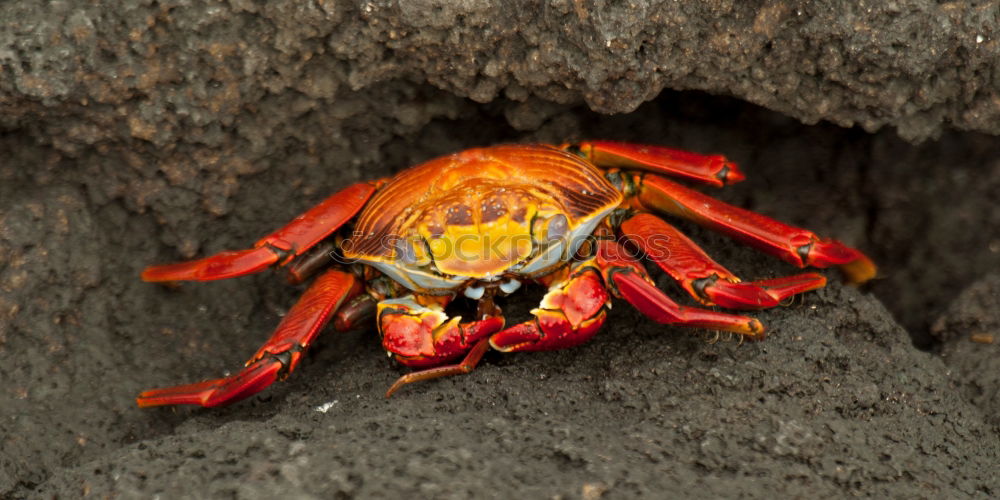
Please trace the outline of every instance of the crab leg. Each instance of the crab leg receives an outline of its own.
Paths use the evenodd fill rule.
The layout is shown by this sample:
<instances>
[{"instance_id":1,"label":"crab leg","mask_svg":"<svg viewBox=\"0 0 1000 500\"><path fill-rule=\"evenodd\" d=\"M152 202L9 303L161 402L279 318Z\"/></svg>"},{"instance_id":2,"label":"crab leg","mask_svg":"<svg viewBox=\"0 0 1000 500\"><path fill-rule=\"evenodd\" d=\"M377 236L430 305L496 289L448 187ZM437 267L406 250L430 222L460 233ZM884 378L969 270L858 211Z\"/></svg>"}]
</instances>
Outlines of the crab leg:
<instances>
[{"instance_id":1,"label":"crab leg","mask_svg":"<svg viewBox=\"0 0 1000 500\"><path fill-rule=\"evenodd\" d=\"M303 352L329 320L332 313L346 301L362 292L363 288L359 280L352 274L335 269L330 269L318 277L283 319L270 338L246 364L245 368L233 376L169 388L148 390L139 395L137 402L140 407L183 404L196 404L207 407L230 403L246 398L266 388L279 378L284 378L295 369Z\"/></svg>"},{"instance_id":2,"label":"crab leg","mask_svg":"<svg viewBox=\"0 0 1000 500\"><path fill-rule=\"evenodd\" d=\"M359 326L364 327L370 325L370 321L374 319L377 307L377 300L369 294L361 294L345 304L337 310L333 320L335 329L339 331L349 331Z\"/></svg>"},{"instance_id":3,"label":"crab leg","mask_svg":"<svg viewBox=\"0 0 1000 500\"><path fill-rule=\"evenodd\" d=\"M150 267L143 271L141 276L144 281L153 282L190 280L201 281L224 279L258 272L275 264L284 265L288 262L331 234L360 211L377 187L377 183L363 182L348 187L332 195L285 226L256 242L252 249L222 252L213 256L191 261Z\"/></svg>"},{"instance_id":4,"label":"crab leg","mask_svg":"<svg viewBox=\"0 0 1000 500\"><path fill-rule=\"evenodd\" d=\"M639 188L637 199L642 208L659 210L688 219L741 241L799 267L813 266L820 267L839 266L849 283L862 283L874 277L876 270L874 263L859 251L832 239L821 239L810 231L785 224L770 218L720 201L661 177L648 175L644 177L637 176Z\"/></svg>"},{"instance_id":5,"label":"crab leg","mask_svg":"<svg viewBox=\"0 0 1000 500\"><path fill-rule=\"evenodd\" d=\"M387 391L385 395L388 398L405 385L416 382L442 377L469 373L476 367L483 356L490 346L488 336L478 340L460 363L429 368L412 372L398 378Z\"/></svg>"},{"instance_id":6,"label":"crab leg","mask_svg":"<svg viewBox=\"0 0 1000 500\"><path fill-rule=\"evenodd\" d=\"M756 309L774 307L787 297L825 286L826 278L818 273L807 273L774 279L749 282L744 282L710 257L698 246L677 229L652 214L640 213L624 221L620 227L621 232L632 242L639 246L645 255L655 262L693 297L706 305L715 305L735 309Z\"/></svg>"},{"instance_id":7,"label":"crab leg","mask_svg":"<svg viewBox=\"0 0 1000 500\"><path fill-rule=\"evenodd\" d=\"M610 240L603 240L598 243L597 261L609 289L614 295L627 301L649 318L660 323L734 332L753 340L762 340L765 336L765 330L759 320L750 317L719 312L693 307L680 306L655 286L640 262L618 243Z\"/></svg>"},{"instance_id":8,"label":"crab leg","mask_svg":"<svg viewBox=\"0 0 1000 500\"><path fill-rule=\"evenodd\" d=\"M680 177L719 187L741 181L746 178L735 163L720 155L708 155L656 146L610 141L587 141L572 145L562 145L563 149L577 153L596 165L603 167L617 167L634 170L640 170Z\"/></svg>"}]
</instances>

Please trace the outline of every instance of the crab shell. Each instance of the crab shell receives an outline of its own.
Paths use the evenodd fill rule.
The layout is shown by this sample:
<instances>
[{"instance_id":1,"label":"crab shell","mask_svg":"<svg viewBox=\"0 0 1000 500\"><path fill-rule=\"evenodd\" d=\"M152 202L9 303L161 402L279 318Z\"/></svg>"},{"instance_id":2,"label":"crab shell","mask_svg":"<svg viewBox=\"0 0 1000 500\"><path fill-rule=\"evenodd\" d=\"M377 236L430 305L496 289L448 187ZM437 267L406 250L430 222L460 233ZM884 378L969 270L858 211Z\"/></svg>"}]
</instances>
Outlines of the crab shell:
<instances>
[{"instance_id":1,"label":"crab shell","mask_svg":"<svg viewBox=\"0 0 1000 500\"><path fill-rule=\"evenodd\" d=\"M464 286L510 278L531 278L547 274L568 261L601 221L623 202L623 195L594 165L575 155L546 145L506 146L469 150L438 158L399 173L372 197L359 216L352 236L341 245L344 258L374 267L413 292L436 295L449 294Z\"/></svg>"}]
</instances>

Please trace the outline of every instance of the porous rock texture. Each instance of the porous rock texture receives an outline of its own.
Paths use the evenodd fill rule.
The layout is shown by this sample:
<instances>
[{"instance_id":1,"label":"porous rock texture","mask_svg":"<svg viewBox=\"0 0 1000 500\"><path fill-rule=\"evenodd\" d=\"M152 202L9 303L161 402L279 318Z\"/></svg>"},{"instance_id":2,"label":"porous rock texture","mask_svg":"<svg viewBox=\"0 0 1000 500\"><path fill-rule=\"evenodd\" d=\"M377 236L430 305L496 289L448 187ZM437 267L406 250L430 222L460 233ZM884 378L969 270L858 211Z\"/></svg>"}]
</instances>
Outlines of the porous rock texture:
<instances>
[{"instance_id":1,"label":"porous rock texture","mask_svg":"<svg viewBox=\"0 0 1000 500\"><path fill-rule=\"evenodd\" d=\"M966 396L984 411L987 421L995 425L1000 425L1000 273L993 272L983 277L967 288L949 307L933 326L933 332L943 342L942 357L955 372L953 376L960 384Z\"/></svg>"},{"instance_id":2,"label":"porous rock texture","mask_svg":"<svg viewBox=\"0 0 1000 500\"><path fill-rule=\"evenodd\" d=\"M1000 172L997 2L488 2L316 2L137 2L128 4L5 2L0 10L0 498L104 496L390 496L415 492L428 496L632 497L673 491L686 496L996 496L1000 490L994 469L1000 454L994 376L976 376L995 348L967 341L986 324L973 305L996 295L996 287L983 270L1000 268ZM386 361L373 331L324 335L292 378L245 402L218 410L138 410L131 399L142 389L196 380L238 369L301 292L272 273L173 290L138 281L143 266L243 247L349 182L389 175L418 161L467 147L506 141L556 142L599 136L726 153L744 166L751 178L718 196L864 248L882 265L880 279L866 291L832 286L778 310L755 313L772 331L763 344L707 343L703 334L653 324L617 302L603 333L586 346L554 353L490 356L473 374L408 387L388 402L381 393L404 370ZM680 225L721 261L748 278L794 273L794 269L693 226ZM504 304L513 321L523 320L541 292L527 289Z\"/></svg>"}]
</instances>

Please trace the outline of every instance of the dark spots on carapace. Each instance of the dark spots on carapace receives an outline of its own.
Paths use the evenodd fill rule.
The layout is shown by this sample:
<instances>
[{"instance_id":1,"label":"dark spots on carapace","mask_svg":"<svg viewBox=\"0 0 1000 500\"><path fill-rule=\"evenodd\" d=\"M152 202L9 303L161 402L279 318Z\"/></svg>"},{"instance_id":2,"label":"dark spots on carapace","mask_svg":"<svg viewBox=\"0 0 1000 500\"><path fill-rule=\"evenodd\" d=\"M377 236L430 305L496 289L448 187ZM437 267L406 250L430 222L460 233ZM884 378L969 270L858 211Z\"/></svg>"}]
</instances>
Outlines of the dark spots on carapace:
<instances>
[{"instance_id":1,"label":"dark spots on carapace","mask_svg":"<svg viewBox=\"0 0 1000 500\"><path fill-rule=\"evenodd\" d=\"M502 199L494 196L483 201L481 206L480 217L482 223L487 223L495 221L507 213L507 209Z\"/></svg>"},{"instance_id":2,"label":"dark spots on carapace","mask_svg":"<svg viewBox=\"0 0 1000 500\"><path fill-rule=\"evenodd\" d=\"M474 224L473 213L471 209L467 205L461 204L456 204L449 207L446 213L446 223L450 225L469 226Z\"/></svg>"},{"instance_id":3,"label":"dark spots on carapace","mask_svg":"<svg viewBox=\"0 0 1000 500\"><path fill-rule=\"evenodd\" d=\"M426 224L426 228L428 232L432 238L437 238L443 235L444 231L443 227L435 222L431 221Z\"/></svg>"},{"instance_id":4,"label":"dark spots on carapace","mask_svg":"<svg viewBox=\"0 0 1000 500\"><path fill-rule=\"evenodd\" d=\"M523 224L525 222L527 214L527 208L523 206L514 211L515 212L511 215L511 219L515 222L519 224Z\"/></svg>"}]
</instances>

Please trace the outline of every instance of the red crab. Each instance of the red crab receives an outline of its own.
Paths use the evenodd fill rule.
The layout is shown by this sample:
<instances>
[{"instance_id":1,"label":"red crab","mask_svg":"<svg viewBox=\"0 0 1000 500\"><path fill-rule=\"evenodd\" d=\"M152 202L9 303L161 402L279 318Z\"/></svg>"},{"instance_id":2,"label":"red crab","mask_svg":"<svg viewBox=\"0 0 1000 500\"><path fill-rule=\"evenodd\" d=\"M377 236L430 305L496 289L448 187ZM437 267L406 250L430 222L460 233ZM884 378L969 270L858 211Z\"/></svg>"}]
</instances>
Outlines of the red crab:
<instances>
[{"instance_id":1,"label":"red crab","mask_svg":"<svg viewBox=\"0 0 1000 500\"><path fill-rule=\"evenodd\" d=\"M246 250L225 252L199 260L147 268L141 277L148 282L227 279L287 264L292 284L319 274L267 341L237 374L220 379L144 392L136 399L140 407L181 404L220 405L246 398L292 372L317 334L333 317L335 329L346 330L374 315L385 349L400 362L419 369L399 378L386 395L411 382L471 371L489 348L505 352L560 349L585 342L602 326L612 294L628 302L656 322L734 332L754 341L766 337L762 323L750 317L677 304L655 286L638 257L652 260L700 303L734 309L773 308L788 296L825 286L825 278L816 272L746 283L715 261L687 237L653 213L666 213L696 222L800 267L839 266L851 284L872 278L877 268L864 254L841 243L716 200L664 177L668 175L714 186L730 184L745 178L736 165L723 157L605 140L566 145L504 145L470 150L431 160L383 180L354 184L333 195ZM548 290L528 321L507 327L493 297L514 293L524 282L543 284ZM445 308L459 293L478 302L476 317L469 322L447 315Z\"/></svg>"}]
</instances>

